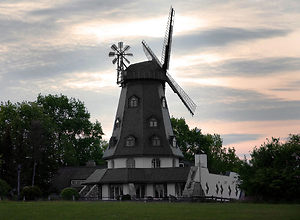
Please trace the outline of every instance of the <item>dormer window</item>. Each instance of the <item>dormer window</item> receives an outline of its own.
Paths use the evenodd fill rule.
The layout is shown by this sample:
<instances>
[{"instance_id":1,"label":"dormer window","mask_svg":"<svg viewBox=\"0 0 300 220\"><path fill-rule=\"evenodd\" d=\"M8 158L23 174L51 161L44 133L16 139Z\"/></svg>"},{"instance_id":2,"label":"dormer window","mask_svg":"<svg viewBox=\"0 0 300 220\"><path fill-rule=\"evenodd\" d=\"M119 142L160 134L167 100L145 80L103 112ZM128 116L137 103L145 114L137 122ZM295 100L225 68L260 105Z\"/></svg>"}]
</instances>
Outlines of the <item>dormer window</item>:
<instances>
[{"instance_id":1,"label":"dormer window","mask_svg":"<svg viewBox=\"0 0 300 220\"><path fill-rule=\"evenodd\" d=\"M161 146L161 140L159 136L154 136L151 141L152 141L152 146Z\"/></svg>"},{"instance_id":2,"label":"dormer window","mask_svg":"<svg viewBox=\"0 0 300 220\"><path fill-rule=\"evenodd\" d=\"M167 105L165 97L164 96L161 100L163 109L164 108L167 108Z\"/></svg>"},{"instance_id":3,"label":"dormer window","mask_svg":"<svg viewBox=\"0 0 300 220\"><path fill-rule=\"evenodd\" d=\"M109 141L109 148L112 148L116 145L117 141L116 137L112 136Z\"/></svg>"},{"instance_id":4,"label":"dormer window","mask_svg":"<svg viewBox=\"0 0 300 220\"><path fill-rule=\"evenodd\" d=\"M152 128L158 127L158 121L155 117L151 117L149 120L149 126Z\"/></svg>"},{"instance_id":5,"label":"dormer window","mask_svg":"<svg viewBox=\"0 0 300 220\"><path fill-rule=\"evenodd\" d=\"M172 146L172 147L176 148L177 146L177 141L175 136L170 136L169 142Z\"/></svg>"},{"instance_id":6,"label":"dormer window","mask_svg":"<svg viewBox=\"0 0 300 220\"><path fill-rule=\"evenodd\" d=\"M139 101L137 97L135 96L131 96L133 97L129 98L129 107L138 107L138 103Z\"/></svg>"},{"instance_id":7,"label":"dormer window","mask_svg":"<svg viewBox=\"0 0 300 220\"><path fill-rule=\"evenodd\" d=\"M135 138L132 136L130 136L126 138L125 142L125 146L127 147L131 147L135 146Z\"/></svg>"},{"instance_id":8,"label":"dormer window","mask_svg":"<svg viewBox=\"0 0 300 220\"><path fill-rule=\"evenodd\" d=\"M120 128L120 124L121 122L119 118L118 117L115 121L115 125L114 128L116 129Z\"/></svg>"},{"instance_id":9,"label":"dormer window","mask_svg":"<svg viewBox=\"0 0 300 220\"><path fill-rule=\"evenodd\" d=\"M177 141L175 137L174 137L172 142L172 146L175 147L177 146Z\"/></svg>"}]
</instances>

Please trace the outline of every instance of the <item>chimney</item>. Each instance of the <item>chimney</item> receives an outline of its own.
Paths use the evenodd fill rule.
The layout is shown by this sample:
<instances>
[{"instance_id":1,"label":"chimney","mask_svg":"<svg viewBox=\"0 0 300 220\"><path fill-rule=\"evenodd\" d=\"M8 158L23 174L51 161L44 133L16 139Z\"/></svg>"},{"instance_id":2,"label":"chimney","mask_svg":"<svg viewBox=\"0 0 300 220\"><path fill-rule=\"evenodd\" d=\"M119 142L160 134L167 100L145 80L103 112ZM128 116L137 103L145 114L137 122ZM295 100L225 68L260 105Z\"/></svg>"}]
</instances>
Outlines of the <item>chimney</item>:
<instances>
[{"instance_id":1,"label":"chimney","mask_svg":"<svg viewBox=\"0 0 300 220\"><path fill-rule=\"evenodd\" d=\"M207 155L205 154L195 154L195 166L200 166L201 164L201 167L207 168Z\"/></svg>"},{"instance_id":2,"label":"chimney","mask_svg":"<svg viewBox=\"0 0 300 220\"><path fill-rule=\"evenodd\" d=\"M91 160L87 162L86 161L86 166L88 167L92 167L97 165L95 163L94 160Z\"/></svg>"}]
</instances>

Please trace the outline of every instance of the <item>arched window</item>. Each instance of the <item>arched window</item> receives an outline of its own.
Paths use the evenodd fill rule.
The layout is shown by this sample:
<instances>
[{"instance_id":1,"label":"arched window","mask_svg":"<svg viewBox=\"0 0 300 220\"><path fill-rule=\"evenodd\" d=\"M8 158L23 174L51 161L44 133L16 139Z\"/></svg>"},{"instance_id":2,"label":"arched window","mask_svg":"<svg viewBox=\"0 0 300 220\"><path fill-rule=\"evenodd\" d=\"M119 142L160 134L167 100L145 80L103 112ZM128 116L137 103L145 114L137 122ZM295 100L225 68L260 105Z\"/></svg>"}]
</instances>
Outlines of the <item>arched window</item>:
<instances>
[{"instance_id":1,"label":"arched window","mask_svg":"<svg viewBox=\"0 0 300 220\"><path fill-rule=\"evenodd\" d=\"M134 158L128 158L126 161L126 168L135 168L135 162Z\"/></svg>"},{"instance_id":2,"label":"arched window","mask_svg":"<svg viewBox=\"0 0 300 220\"><path fill-rule=\"evenodd\" d=\"M151 117L153 118L150 118L149 122L149 126L153 128L158 127L158 121L155 117Z\"/></svg>"},{"instance_id":3,"label":"arched window","mask_svg":"<svg viewBox=\"0 0 300 220\"><path fill-rule=\"evenodd\" d=\"M161 146L161 141L160 137L156 136L155 135L152 139L152 146Z\"/></svg>"},{"instance_id":4,"label":"arched window","mask_svg":"<svg viewBox=\"0 0 300 220\"><path fill-rule=\"evenodd\" d=\"M135 146L135 138L132 136L130 136L126 138L125 143L126 147L131 147Z\"/></svg>"},{"instance_id":5,"label":"arched window","mask_svg":"<svg viewBox=\"0 0 300 220\"><path fill-rule=\"evenodd\" d=\"M161 164L161 162L159 158L153 158L151 162L151 167L154 168L160 168Z\"/></svg>"},{"instance_id":6,"label":"arched window","mask_svg":"<svg viewBox=\"0 0 300 220\"><path fill-rule=\"evenodd\" d=\"M133 95L130 99L129 97L129 107L137 107L138 106L138 102L139 102L138 98L134 96Z\"/></svg>"}]
</instances>

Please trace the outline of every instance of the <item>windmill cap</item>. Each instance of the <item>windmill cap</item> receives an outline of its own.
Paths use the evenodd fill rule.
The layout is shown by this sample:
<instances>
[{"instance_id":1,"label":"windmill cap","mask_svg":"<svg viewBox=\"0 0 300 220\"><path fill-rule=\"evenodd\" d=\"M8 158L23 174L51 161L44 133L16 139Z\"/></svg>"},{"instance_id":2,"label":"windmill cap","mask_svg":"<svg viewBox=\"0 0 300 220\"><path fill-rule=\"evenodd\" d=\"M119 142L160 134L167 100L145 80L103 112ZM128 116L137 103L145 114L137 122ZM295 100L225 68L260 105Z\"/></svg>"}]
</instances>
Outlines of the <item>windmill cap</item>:
<instances>
[{"instance_id":1,"label":"windmill cap","mask_svg":"<svg viewBox=\"0 0 300 220\"><path fill-rule=\"evenodd\" d=\"M156 62L152 61L143 61L145 62L136 63L129 66L124 72L124 80L139 79L154 79L166 81L167 80L165 72Z\"/></svg>"}]
</instances>

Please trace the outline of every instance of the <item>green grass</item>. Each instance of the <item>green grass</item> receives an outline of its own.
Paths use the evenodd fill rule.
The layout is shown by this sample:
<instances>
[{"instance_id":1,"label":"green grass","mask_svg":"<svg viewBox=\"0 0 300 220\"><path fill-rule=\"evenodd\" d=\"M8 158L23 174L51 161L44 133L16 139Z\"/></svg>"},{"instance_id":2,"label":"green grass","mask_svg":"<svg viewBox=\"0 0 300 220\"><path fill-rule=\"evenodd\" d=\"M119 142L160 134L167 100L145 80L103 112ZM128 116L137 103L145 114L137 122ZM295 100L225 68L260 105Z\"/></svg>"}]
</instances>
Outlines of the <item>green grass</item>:
<instances>
[{"instance_id":1,"label":"green grass","mask_svg":"<svg viewBox=\"0 0 300 220\"><path fill-rule=\"evenodd\" d=\"M90 220L95 219L153 219L157 220L176 219L184 220L189 219L216 219L220 220L225 219L236 220L250 219L257 220L280 219L287 220L300 219L300 205L251 204L241 203L165 203L159 202L155 203L133 202L64 202L60 201L46 202L12 202L2 201L0 204L0 219L16 219L20 220L24 219L28 219L32 220L37 219L47 220L60 219L66 220L71 219L86 219Z\"/></svg>"}]
</instances>

